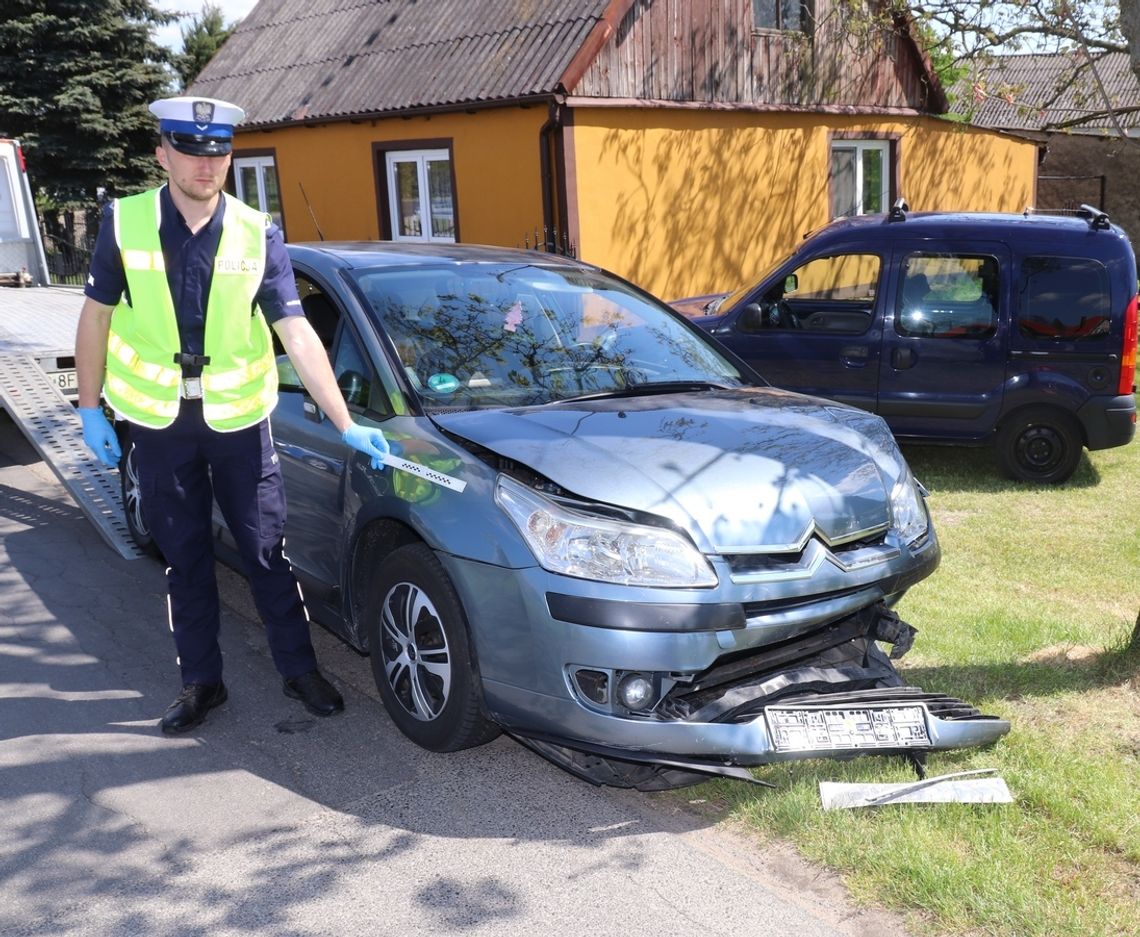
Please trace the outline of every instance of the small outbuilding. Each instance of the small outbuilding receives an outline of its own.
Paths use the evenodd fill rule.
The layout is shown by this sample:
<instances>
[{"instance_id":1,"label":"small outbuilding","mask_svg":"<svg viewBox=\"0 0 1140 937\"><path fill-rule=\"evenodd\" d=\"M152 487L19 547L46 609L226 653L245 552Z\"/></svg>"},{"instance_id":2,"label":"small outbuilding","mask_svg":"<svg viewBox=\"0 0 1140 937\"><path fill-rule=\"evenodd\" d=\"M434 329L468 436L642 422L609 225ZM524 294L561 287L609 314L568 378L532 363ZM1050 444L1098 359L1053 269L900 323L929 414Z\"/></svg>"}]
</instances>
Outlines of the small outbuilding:
<instances>
[{"instance_id":1,"label":"small outbuilding","mask_svg":"<svg viewBox=\"0 0 1140 937\"><path fill-rule=\"evenodd\" d=\"M989 60L967 81L955 88L954 112L977 126L1019 134L1040 143L1043 154L1038 168L1036 208L1071 211L1086 203L1104 210L1134 238L1140 233L1140 136L1140 85L1126 52L1095 54L1067 53L1004 55Z\"/></svg>"}]
</instances>

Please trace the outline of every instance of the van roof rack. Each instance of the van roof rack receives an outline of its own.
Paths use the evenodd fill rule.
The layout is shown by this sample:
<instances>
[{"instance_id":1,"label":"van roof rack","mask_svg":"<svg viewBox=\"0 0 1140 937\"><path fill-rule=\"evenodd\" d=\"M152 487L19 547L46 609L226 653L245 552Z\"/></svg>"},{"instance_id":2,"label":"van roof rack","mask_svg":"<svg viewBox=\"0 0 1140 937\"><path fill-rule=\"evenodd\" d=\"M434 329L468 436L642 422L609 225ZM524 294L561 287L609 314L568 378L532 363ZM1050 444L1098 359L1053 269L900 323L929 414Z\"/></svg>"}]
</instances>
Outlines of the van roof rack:
<instances>
[{"instance_id":1,"label":"van roof rack","mask_svg":"<svg viewBox=\"0 0 1140 937\"><path fill-rule=\"evenodd\" d=\"M911 209L905 198L900 197L891 207L888 217L888 222L905 221L907 216L906 213Z\"/></svg>"},{"instance_id":2,"label":"van roof rack","mask_svg":"<svg viewBox=\"0 0 1140 937\"><path fill-rule=\"evenodd\" d=\"M1086 204L1081 204L1077 209L1044 209L1027 206L1024 210L1024 216L1041 215L1079 217L1087 219L1091 229L1108 229L1111 224L1109 216L1106 212L1096 207Z\"/></svg>"}]
</instances>

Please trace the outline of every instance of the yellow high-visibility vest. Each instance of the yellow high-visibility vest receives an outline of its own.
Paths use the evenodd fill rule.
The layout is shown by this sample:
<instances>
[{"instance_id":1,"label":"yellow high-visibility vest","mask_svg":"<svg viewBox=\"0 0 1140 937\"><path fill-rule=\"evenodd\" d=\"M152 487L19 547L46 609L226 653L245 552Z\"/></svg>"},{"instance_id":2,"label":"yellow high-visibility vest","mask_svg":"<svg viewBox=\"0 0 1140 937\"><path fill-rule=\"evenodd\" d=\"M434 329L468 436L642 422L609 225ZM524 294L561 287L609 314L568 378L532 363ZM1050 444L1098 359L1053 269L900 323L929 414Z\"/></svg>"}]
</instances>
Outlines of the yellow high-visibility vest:
<instances>
[{"instance_id":1,"label":"yellow high-visibility vest","mask_svg":"<svg viewBox=\"0 0 1140 937\"><path fill-rule=\"evenodd\" d=\"M152 428L163 428L172 424L179 410L182 371L174 356L181 351L177 320L167 279L159 235L160 189L116 200L113 213L116 238L122 258L132 304L126 303L126 293L111 316L104 394L115 411L128 421ZM270 329L254 301L264 273L266 216L223 192L226 204L206 308L204 354L210 360L202 369L203 414L207 424L217 431L233 431L254 425L269 415L277 401L277 375Z\"/></svg>"}]
</instances>

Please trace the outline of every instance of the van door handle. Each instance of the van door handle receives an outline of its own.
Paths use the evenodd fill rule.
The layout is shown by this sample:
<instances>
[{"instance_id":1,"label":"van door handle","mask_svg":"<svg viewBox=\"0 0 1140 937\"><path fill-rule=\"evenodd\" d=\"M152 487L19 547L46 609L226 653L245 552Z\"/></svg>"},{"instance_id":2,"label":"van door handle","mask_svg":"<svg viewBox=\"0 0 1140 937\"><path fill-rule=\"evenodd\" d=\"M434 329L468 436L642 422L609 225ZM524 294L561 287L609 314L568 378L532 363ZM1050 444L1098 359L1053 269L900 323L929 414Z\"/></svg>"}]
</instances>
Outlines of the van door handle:
<instances>
[{"instance_id":1,"label":"van door handle","mask_svg":"<svg viewBox=\"0 0 1140 937\"><path fill-rule=\"evenodd\" d=\"M913 349L896 347L892 351L891 359L893 368L900 370L908 369L914 365L916 357Z\"/></svg>"},{"instance_id":2,"label":"van door handle","mask_svg":"<svg viewBox=\"0 0 1140 937\"><path fill-rule=\"evenodd\" d=\"M844 364L851 367L862 367L866 366L869 356L869 351L866 345L848 345L840 349L840 357Z\"/></svg>"}]
</instances>

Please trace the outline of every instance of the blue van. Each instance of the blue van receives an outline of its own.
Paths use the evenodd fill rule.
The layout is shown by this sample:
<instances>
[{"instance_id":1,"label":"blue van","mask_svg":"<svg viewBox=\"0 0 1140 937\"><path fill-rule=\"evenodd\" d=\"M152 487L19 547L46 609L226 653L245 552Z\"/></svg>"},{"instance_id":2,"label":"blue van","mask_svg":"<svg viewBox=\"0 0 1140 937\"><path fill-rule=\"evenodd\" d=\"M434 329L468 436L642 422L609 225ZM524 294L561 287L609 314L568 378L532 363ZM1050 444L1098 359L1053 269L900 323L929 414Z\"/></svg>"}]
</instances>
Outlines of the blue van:
<instances>
[{"instance_id":1,"label":"blue van","mask_svg":"<svg viewBox=\"0 0 1140 937\"><path fill-rule=\"evenodd\" d=\"M1128 236L1101 211L1084 205L1076 214L910 213L901 201L887 214L840 219L809 235L795 252L757 280L733 292L676 301L672 304L777 386L848 403L883 416L898 440L930 443L993 445L1001 468L1012 478L1041 483L1061 483L1074 473L1083 451L1122 446L1134 438L1136 417L1137 267Z\"/></svg>"}]
</instances>

